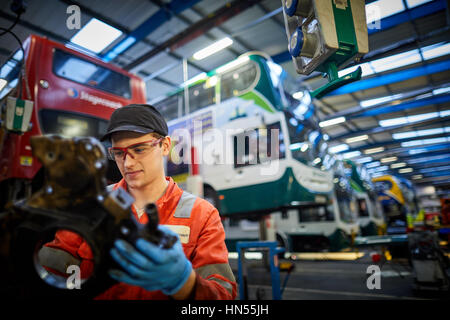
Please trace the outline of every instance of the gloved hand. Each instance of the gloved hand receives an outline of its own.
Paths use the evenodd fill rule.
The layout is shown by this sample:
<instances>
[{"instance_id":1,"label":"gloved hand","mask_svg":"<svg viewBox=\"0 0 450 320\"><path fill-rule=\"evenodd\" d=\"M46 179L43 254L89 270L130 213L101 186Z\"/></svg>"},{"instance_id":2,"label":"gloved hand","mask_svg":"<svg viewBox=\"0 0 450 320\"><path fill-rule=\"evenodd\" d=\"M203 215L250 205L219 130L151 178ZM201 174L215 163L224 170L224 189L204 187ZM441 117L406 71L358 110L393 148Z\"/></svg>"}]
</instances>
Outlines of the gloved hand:
<instances>
[{"instance_id":1,"label":"gloved hand","mask_svg":"<svg viewBox=\"0 0 450 320\"><path fill-rule=\"evenodd\" d=\"M110 252L113 258L127 273L117 270L110 270L109 275L117 281L133 285L139 286L149 291L160 290L167 295L172 295L178 292L187 281L192 270L192 263L186 258L179 239L170 249L164 249L141 238L136 241L136 248L123 240L116 240ZM157 226L162 232L174 235L178 238L178 235L168 228L164 226Z\"/></svg>"}]
</instances>

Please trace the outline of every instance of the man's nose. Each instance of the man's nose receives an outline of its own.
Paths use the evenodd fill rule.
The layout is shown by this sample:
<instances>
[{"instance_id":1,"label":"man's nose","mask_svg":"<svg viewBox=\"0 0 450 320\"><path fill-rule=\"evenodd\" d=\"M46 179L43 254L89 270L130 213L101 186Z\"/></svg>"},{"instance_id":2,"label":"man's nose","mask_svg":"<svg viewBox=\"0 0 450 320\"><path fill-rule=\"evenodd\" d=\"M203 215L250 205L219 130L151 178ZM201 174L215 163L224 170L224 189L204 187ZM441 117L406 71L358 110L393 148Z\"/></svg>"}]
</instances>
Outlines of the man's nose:
<instances>
[{"instance_id":1,"label":"man's nose","mask_svg":"<svg viewBox=\"0 0 450 320\"><path fill-rule=\"evenodd\" d=\"M125 168L126 167L131 167L135 162L135 160L133 156L128 152L126 152L124 156L124 160L123 160Z\"/></svg>"}]
</instances>

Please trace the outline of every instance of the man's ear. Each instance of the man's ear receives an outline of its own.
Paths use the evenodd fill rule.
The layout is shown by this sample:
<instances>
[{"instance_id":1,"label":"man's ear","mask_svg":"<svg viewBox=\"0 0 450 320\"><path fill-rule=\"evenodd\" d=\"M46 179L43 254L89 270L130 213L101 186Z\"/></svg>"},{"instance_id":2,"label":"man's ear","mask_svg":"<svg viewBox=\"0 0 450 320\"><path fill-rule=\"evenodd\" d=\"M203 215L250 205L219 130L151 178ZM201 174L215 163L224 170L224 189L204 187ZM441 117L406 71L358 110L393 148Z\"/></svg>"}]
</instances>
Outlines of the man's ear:
<instances>
[{"instance_id":1,"label":"man's ear","mask_svg":"<svg viewBox=\"0 0 450 320\"><path fill-rule=\"evenodd\" d=\"M171 146L171 140L170 136L166 136L162 141L162 146L163 156L168 156L170 152Z\"/></svg>"}]
</instances>

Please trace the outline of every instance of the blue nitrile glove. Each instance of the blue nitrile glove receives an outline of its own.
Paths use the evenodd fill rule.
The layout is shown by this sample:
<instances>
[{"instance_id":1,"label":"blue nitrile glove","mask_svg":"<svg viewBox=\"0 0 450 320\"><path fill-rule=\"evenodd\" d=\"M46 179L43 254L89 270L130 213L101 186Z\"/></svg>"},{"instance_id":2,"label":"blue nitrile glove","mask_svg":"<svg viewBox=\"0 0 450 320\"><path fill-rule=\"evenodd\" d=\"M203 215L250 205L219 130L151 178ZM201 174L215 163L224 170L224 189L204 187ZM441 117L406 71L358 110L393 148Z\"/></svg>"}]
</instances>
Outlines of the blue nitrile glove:
<instances>
[{"instance_id":1,"label":"blue nitrile glove","mask_svg":"<svg viewBox=\"0 0 450 320\"><path fill-rule=\"evenodd\" d=\"M136 241L136 248L123 240L116 240L110 252L113 258L127 273L117 270L110 270L110 276L120 282L138 286L150 291L160 290L167 295L172 295L179 291L187 281L192 270L192 263L186 258L179 239L170 249L164 249L141 238ZM168 228L163 226L157 226L164 233L175 235L178 239L178 235Z\"/></svg>"}]
</instances>

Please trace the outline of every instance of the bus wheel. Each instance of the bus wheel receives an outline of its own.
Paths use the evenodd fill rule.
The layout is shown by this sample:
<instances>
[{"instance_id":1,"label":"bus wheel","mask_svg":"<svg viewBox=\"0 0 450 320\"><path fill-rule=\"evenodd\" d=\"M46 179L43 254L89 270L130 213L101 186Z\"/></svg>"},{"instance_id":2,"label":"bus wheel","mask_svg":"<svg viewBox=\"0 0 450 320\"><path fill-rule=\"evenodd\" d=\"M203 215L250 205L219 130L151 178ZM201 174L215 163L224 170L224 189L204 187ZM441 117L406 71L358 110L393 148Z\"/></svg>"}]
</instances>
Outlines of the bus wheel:
<instances>
[{"instance_id":1,"label":"bus wheel","mask_svg":"<svg viewBox=\"0 0 450 320\"><path fill-rule=\"evenodd\" d=\"M216 208L220 211L219 208L219 199L217 193L212 187L205 185L204 188L204 199L209 202Z\"/></svg>"}]
</instances>

